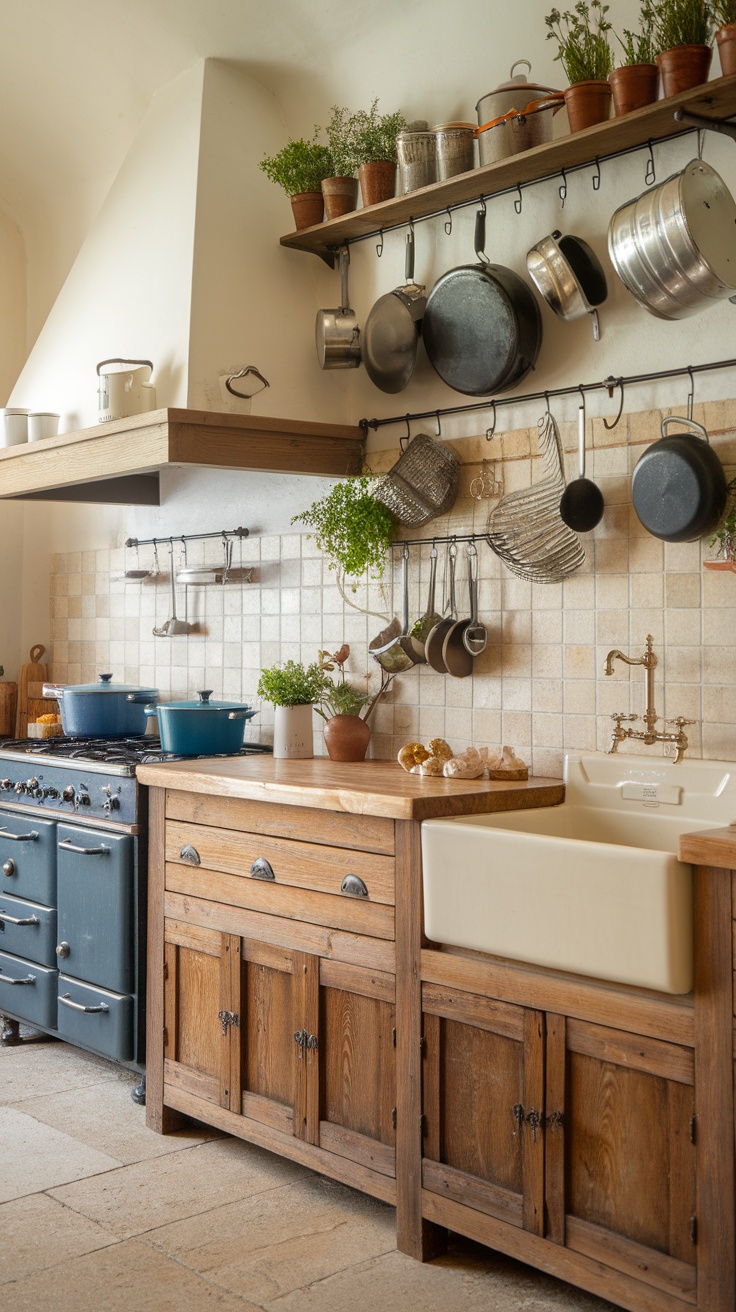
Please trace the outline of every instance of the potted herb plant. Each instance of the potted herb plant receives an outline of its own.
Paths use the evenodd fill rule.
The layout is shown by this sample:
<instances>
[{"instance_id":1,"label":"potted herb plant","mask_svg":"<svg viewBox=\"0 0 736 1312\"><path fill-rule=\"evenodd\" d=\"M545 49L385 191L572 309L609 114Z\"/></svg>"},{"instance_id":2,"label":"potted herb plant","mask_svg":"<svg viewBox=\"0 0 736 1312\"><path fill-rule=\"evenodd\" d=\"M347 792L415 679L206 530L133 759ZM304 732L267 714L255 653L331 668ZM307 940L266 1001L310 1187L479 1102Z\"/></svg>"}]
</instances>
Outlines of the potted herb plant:
<instances>
[{"instance_id":1,"label":"potted herb plant","mask_svg":"<svg viewBox=\"0 0 736 1312\"><path fill-rule=\"evenodd\" d=\"M319 661L307 666L289 659L282 665L275 665L262 670L257 689L258 695L275 706L273 754L275 758L307 759L313 757L312 709L322 696L328 681Z\"/></svg>"},{"instance_id":2,"label":"potted herb plant","mask_svg":"<svg viewBox=\"0 0 736 1312\"><path fill-rule=\"evenodd\" d=\"M399 131L406 126L405 118L400 111L384 115L378 113L378 100L374 99L368 111L358 111L353 117L352 128L359 165L358 170L363 205L367 207L393 197L395 193L397 158L397 138Z\"/></svg>"},{"instance_id":3,"label":"potted herb plant","mask_svg":"<svg viewBox=\"0 0 736 1312\"><path fill-rule=\"evenodd\" d=\"M649 0L641 0L639 16L639 26L636 33L624 28L622 38L614 31L616 38L623 50L623 63L609 74L613 95L614 112L617 117L656 101L658 92L659 72L655 59L653 31L654 19L654 10Z\"/></svg>"},{"instance_id":4,"label":"potted herb plant","mask_svg":"<svg viewBox=\"0 0 736 1312\"><path fill-rule=\"evenodd\" d=\"M730 481L727 488L729 499L726 512L710 541L710 546L718 545L717 557L726 563L736 563L736 478Z\"/></svg>"},{"instance_id":5,"label":"potted herb plant","mask_svg":"<svg viewBox=\"0 0 736 1312\"><path fill-rule=\"evenodd\" d=\"M599 0L578 0L573 11L560 12L556 7L544 19L548 27L547 40L557 40L558 51L554 58L561 61L569 84L564 95L571 133L607 119L610 113L612 87L608 80L614 62L608 36L612 26L606 17L610 7Z\"/></svg>"},{"instance_id":6,"label":"potted herb plant","mask_svg":"<svg viewBox=\"0 0 736 1312\"><path fill-rule=\"evenodd\" d=\"M720 59L722 75L729 75L736 72L736 0L710 0L714 19L718 25L715 34Z\"/></svg>"},{"instance_id":7,"label":"potted herb plant","mask_svg":"<svg viewBox=\"0 0 736 1312\"><path fill-rule=\"evenodd\" d=\"M375 580L381 580L394 531L394 521L388 509L371 494L374 480L369 474L338 481L329 493L306 510L293 518L292 523L303 523L312 529L318 548L327 556L330 567L336 571L337 585L345 601L352 605L345 591L346 580L352 580L350 587L354 593L359 578L367 573Z\"/></svg>"},{"instance_id":8,"label":"potted herb plant","mask_svg":"<svg viewBox=\"0 0 736 1312\"><path fill-rule=\"evenodd\" d=\"M335 171L329 149L317 141L319 130L316 126L312 140L292 139L274 156L264 156L259 166L270 180L281 187L290 196L295 225L297 230L322 222L324 208L321 187L322 179L329 176Z\"/></svg>"},{"instance_id":9,"label":"potted herb plant","mask_svg":"<svg viewBox=\"0 0 736 1312\"><path fill-rule=\"evenodd\" d=\"M368 720L378 702L392 682L394 675L381 670L381 686L375 694L360 691L346 681L345 666L351 650L346 643L332 656L326 650L319 653L321 668L325 675L337 672L337 682L327 679L320 700L315 706L315 710L325 721L323 734L330 760L352 762L364 760L372 732Z\"/></svg>"},{"instance_id":10,"label":"potted herb plant","mask_svg":"<svg viewBox=\"0 0 736 1312\"><path fill-rule=\"evenodd\" d=\"M660 70L664 98L672 96L707 81L712 55L713 20L708 0L660 0L654 4L654 38L657 51L656 60Z\"/></svg>"},{"instance_id":11,"label":"potted herb plant","mask_svg":"<svg viewBox=\"0 0 736 1312\"><path fill-rule=\"evenodd\" d=\"M331 219L352 211L357 207L358 189L357 171L359 163L355 150L353 127L353 116L347 108L333 107L325 130L333 166L332 174L323 180L322 185L326 219Z\"/></svg>"}]
</instances>

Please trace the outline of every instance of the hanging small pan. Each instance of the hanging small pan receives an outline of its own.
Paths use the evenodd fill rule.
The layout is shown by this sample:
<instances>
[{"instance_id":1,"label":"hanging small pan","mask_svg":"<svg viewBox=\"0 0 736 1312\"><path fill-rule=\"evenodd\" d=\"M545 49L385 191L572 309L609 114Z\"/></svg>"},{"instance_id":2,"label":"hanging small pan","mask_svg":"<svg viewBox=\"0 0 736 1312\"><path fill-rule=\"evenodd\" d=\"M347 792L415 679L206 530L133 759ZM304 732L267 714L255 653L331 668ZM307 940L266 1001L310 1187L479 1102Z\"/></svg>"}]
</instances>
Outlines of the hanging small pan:
<instances>
[{"instance_id":1,"label":"hanging small pan","mask_svg":"<svg viewBox=\"0 0 736 1312\"><path fill-rule=\"evenodd\" d=\"M600 341L600 328L597 309L607 298L608 288L604 270L590 246L581 238L571 235L563 236L556 230L531 248L527 255L527 269L536 287L558 317L568 322L589 314L592 320L594 341Z\"/></svg>"},{"instance_id":2,"label":"hanging small pan","mask_svg":"<svg viewBox=\"0 0 736 1312\"><path fill-rule=\"evenodd\" d=\"M662 420L660 439L652 444L639 459L632 475L632 499L637 516L645 528L656 537L669 542L685 542L694 541L713 531L722 516L727 498L727 482L721 461L709 443L706 430L700 425L684 418L670 416ZM683 425L689 432L673 434L666 432L671 424Z\"/></svg>"},{"instance_id":3,"label":"hanging small pan","mask_svg":"<svg viewBox=\"0 0 736 1312\"><path fill-rule=\"evenodd\" d=\"M428 357L439 376L454 389L468 395L481 396L496 394L510 389L523 379L536 363L542 340L541 315L535 297L522 279L512 270L490 262L485 252L485 208L483 204L476 215L475 250L480 263L457 267L442 275L430 293L423 322L423 338Z\"/></svg>"},{"instance_id":4,"label":"hanging small pan","mask_svg":"<svg viewBox=\"0 0 736 1312\"><path fill-rule=\"evenodd\" d=\"M407 386L415 370L421 325L426 305L425 287L414 282L414 234L411 226L406 236L405 284L380 297L369 313L362 334L362 354L366 371L374 384L386 393L397 393Z\"/></svg>"},{"instance_id":5,"label":"hanging small pan","mask_svg":"<svg viewBox=\"0 0 736 1312\"><path fill-rule=\"evenodd\" d=\"M321 310L316 314L315 337L318 360L322 369L345 368L357 367L361 361L360 334L356 313L349 307L348 282L349 249L345 246L339 253L341 284L341 304L339 308Z\"/></svg>"}]
</instances>

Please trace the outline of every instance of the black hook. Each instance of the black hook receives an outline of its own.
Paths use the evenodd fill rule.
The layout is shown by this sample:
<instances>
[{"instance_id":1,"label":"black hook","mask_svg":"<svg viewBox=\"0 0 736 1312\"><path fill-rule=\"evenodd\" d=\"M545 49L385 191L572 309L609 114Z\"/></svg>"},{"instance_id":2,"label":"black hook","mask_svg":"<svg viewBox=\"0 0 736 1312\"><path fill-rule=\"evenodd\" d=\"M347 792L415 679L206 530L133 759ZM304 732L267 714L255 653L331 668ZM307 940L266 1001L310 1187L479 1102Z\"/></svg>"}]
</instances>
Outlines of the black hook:
<instances>
[{"instance_id":1,"label":"black hook","mask_svg":"<svg viewBox=\"0 0 736 1312\"><path fill-rule=\"evenodd\" d=\"M615 380L612 376L605 380L605 384L610 399L613 395L614 388L617 384L620 390L620 398L618 412L615 419L610 423L603 417L603 424L606 430L610 431L616 428L622 416L624 401L624 387L623 376Z\"/></svg>"},{"instance_id":2,"label":"black hook","mask_svg":"<svg viewBox=\"0 0 736 1312\"><path fill-rule=\"evenodd\" d=\"M384 236L382 228L379 232L379 237L380 239L376 246L376 253L379 259L382 256L384 247Z\"/></svg>"},{"instance_id":3,"label":"black hook","mask_svg":"<svg viewBox=\"0 0 736 1312\"><path fill-rule=\"evenodd\" d=\"M647 143L649 155L645 175L645 185L650 186L656 182L656 173L652 141L650 138Z\"/></svg>"},{"instance_id":4,"label":"black hook","mask_svg":"<svg viewBox=\"0 0 736 1312\"><path fill-rule=\"evenodd\" d=\"M545 403L547 415L551 417L551 412L549 402L549 391L545 391L544 394Z\"/></svg>"},{"instance_id":5,"label":"black hook","mask_svg":"<svg viewBox=\"0 0 736 1312\"><path fill-rule=\"evenodd\" d=\"M400 437L400 445L402 452L404 449L404 443L408 443L411 439L410 418L411 417L408 412L405 416L405 421L407 430L406 434Z\"/></svg>"},{"instance_id":6,"label":"black hook","mask_svg":"<svg viewBox=\"0 0 736 1312\"><path fill-rule=\"evenodd\" d=\"M486 440L489 441L494 437L497 420L496 407L495 399L489 403L489 408L492 412L492 419L490 424L486 429Z\"/></svg>"},{"instance_id":7,"label":"black hook","mask_svg":"<svg viewBox=\"0 0 736 1312\"><path fill-rule=\"evenodd\" d=\"M599 191L601 183L601 170L599 157L595 157L595 167L596 171L593 176L592 181L593 191Z\"/></svg>"},{"instance_id":8,"label":"black hook","mask_svg":"<svg viewBox=\"0 0 736 1312\"><path fill-rule=\"evenodd\" d=\"M580 394L580 401L583 411L583 425L585 425L586 414L586 410L585 395L584 385L578 385L578 390Z\"/></svg>"},{"instance_id":9,"label":"black hook","mask_svg":"<svg viewBox=\"0 0 736 1312\"><path fill-rule=\"evenodd\" d=\"M440 412L438 409L435 413L436 417L437 432L436 436L439 438L441 435L441 431Z\"/></svg>"},{"instance_id":10,"label":"black hook","mask_svg":"<svg viewBox=\"0 0 736 1312\"><path fill-rule=\"evenodd\" d=\"M449 206L447 210L448 217L444 224L444 228L447 235L451 235L453 227L453 220L452 213Z\"/></svg>"},{"instance_id":11,"label":"black hook","mask_svg":"<svg viewBox=\"0 0 736 1312\"><path fill-rule=\"evenodd\" d=\"M694 401L694 378L692 366L688 366L687 371L690 381L690 391L688 395L687 406L688 404L688 420L692 421L693 417Z\"/></svg>"},{"instance_id":12,"label":"black hook","mask_svg":"<svg viewBox=\"0 0 736 1312\"><path fill-rule=\"evenodd\" d=\"M514 201L514 209L519 216L522 212L523 200L522 195L521 184L517 182L517 196Z\"/></svg>"},{"instance_id":13,"label":"black hook","mask_svg":"<svg viewBox=\"0 0 736 1312\"><path fill-rule=\"evenodd\" d=\"M564 208L565 201L567 197L567 183L566 172L564 168L560 170L562 181L558 191L561 204L561 208Z\"/></svg>"},{"instance_id":14,"label":"black hook","mask_svg":"<svg viewBox=\"0 0 736 1312\"><path fill-rule=\"evenodd\" d=\"M486 214L486 206L485 199L482 194L479 198L479 203L480 207L479 212L484 218Z\"/></svg>"}]
</instances>

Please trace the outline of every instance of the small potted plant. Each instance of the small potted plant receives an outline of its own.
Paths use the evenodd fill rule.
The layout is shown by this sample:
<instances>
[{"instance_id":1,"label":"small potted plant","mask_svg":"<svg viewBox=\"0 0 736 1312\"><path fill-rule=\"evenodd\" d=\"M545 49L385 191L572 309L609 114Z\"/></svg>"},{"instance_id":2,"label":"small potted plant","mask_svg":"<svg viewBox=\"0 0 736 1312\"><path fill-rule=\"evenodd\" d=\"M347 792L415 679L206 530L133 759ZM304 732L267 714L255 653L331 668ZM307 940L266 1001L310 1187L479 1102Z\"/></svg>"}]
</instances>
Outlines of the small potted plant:
<instances>
[{"instance_id":1,"label":"small potted plant","mask_svg":"<svg viewBox=\"0 0 736 1312\"><path fill-rule=\"evenodd\" d=\"M293 518L292 523L303 523L312 529L318 548L327 556L330 567L336 571L337 585L344 600L353 605L345 591L346 580L352 580L350 587L354 593L359 578L367 573L375 581L383 577L386 556L393 538L394 522L389 510L371 494L374 480L369 474L338 481L327 495Z\"/></svg>"},{"instance_id":2,"label":"small potted plant","mask_svg":"<svg viewBox=\"0 0 736 1312\"><path fill-rule=\"evenodd\" d=\"M656 101L658 92L659 72L655 59L653 32L654 11L649 0L641 0L639 16L639 26L636 33L624 28L622 38L614 31L616 38L623 50L623 63L609 74L613 95L614 112L617 117Z\"/></svg>"},{"instance_id":3,"label":"small potted plant","mask_svg":"<svg viewBox=\"0 0 736 1312\"><path fill-rule=\"evenodd\" d=\"M368 720L378 702L383 696L395 676L381 669L381 685L376 693L361 692L346 681L345 664L350 654L350 647L345 643L338 651L331 655L326 650L319 653L321 668L325 675L337 672L337 681L326 680L320 700L313 709L325 720L323 736L331 760L346 762L364 761L372 732Z\"/></svg>"},{"instance_id":4,"label":"small potted plant","mask_svg":"<svg viewBox=\"0 0 736 1312\"><path fill-rule=\"evenodd\" d=\"M673 96L707 81L712 55L713 20L707 0L661 0L654 4L654 38L657 51L656 60L660 70L664 98Z\"/></svg>"},{"instance_id":5,"label":"small potted plant","mask_svg":"<svg viewBox=\"0 0 736 1312\"><path fill-rule=\"evenodd\" d=\"M289 660L282 664L262 669L257 689L258 695L275 706L273 754L275 758L307 759L313 757L312 708L324 694L328 680L319 661L307 665Z\"/></svg>"},{"instance_id":6,"label":"small potted plant","mask_svg":"<svg viewBox=\"0 0 736 1312\"><path fill-rule=\"evenodd\" d=\"M736 0L711 0L711 7L715 21L718 25L715 34L720 59L722 74L729 75L736 72Z\"/></svg>"},{"instance_id":7,"label":"small potted plant","mask_svg":"<svg viewBox=\"0 0 736 1312\"><path fill-rule=\"evenodd\" d=\"M362 200L364 208L393 197L395 193L397 158L397 135L406 125L405 118L400 111L384 115L378 113L378 100L374 99L368 111L359 111L353 116L352 127L359 165L358 169Z\"/></svg>"},{"instance_id":8,"label":"small potted plant","mask_svg":"<svg viewBox=\"0 0 736 1312\"><path fill-rule=\"evenodd\" d=\"M729 495L726 512L721 522L710 540L710 547L718 545L717 558L724 563L717 567L724 568L730 564L736 568L736 477L729 482L727 490ZM712 566L712 562L706 562Z\"/></svg>"},{"instance_id":9,"label":"small potted plant","mask_svg":"<svg viewBox=\"0 0 736 1312\"><path fill-rule=\"evenodd\" d=\"M275 156L264 156L259 166L270 180L281 187L290 196L295 225L298 230L322 222L324 205L321 187L322 180L335 172L329 149L317 141L319 129L315 128L314 137L309 141L302 139L291 139Z\"/></svg>"},{"instance_id":10,"label":"small potted plant","mask_svg":"<svg viewBox=\"0 0 736 1312\"><path fill-rule=\"evenodd\" d=\"M353 129L353 116L347 108L333 107L325 130L333 166L332 174L321 182L326 216L328 220L356 210L358 195L358 181L356 175L359 163L356 153Z\"/></svg>"},{"instance_id":11,"label":"small potted plant","mask_svg":"<svg viewBox=\"0 0 736 1312\"><path fill-rule=\"evenodd\" d=\"M610 7L599 0L578 0L573 11L552 10L544 19L548 27L547 40L557 40L559 49L554 59L561 61L569 84L564 94L571 133L609 118L612 90L608 78L613 68L613 57L608 38L611 26L606 16Z\"/></svg>"}]
</instances>

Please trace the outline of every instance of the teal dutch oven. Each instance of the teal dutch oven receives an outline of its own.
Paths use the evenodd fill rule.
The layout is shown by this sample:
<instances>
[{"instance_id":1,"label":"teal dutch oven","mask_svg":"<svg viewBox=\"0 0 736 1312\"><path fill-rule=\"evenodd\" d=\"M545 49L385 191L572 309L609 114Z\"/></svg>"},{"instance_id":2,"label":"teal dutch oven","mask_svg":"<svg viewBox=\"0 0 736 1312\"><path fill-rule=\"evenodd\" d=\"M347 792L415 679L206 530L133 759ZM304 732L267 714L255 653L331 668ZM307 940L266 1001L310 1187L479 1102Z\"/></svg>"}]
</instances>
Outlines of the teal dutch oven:
<instances>
[{"instance_id":1,"label":"teal dutch oven","mask_svg":"<svg viewBox=\"0 0 736 1312\"><path fill-rule=\"evenodd\" d=\"M211 701L212 690L202 690L197 693L198 700L165 703L147 707L145 713L157 715L162 751L185 756L201 756L238 753L243 745L245 723L257 713L247 704L223 701Z\"/></svg>"}]
</instances>

